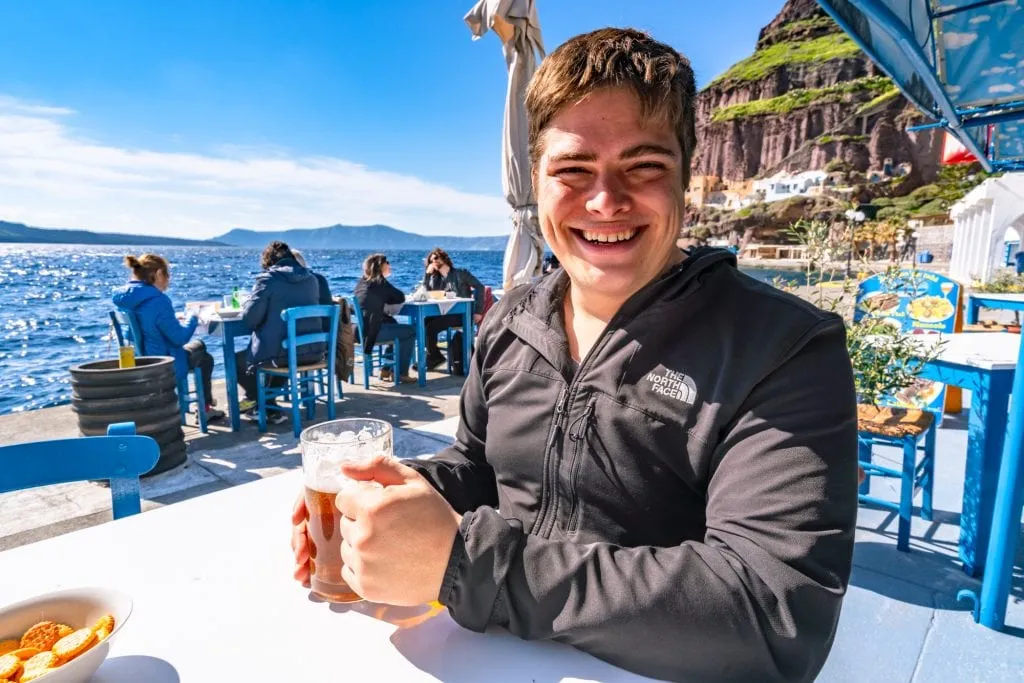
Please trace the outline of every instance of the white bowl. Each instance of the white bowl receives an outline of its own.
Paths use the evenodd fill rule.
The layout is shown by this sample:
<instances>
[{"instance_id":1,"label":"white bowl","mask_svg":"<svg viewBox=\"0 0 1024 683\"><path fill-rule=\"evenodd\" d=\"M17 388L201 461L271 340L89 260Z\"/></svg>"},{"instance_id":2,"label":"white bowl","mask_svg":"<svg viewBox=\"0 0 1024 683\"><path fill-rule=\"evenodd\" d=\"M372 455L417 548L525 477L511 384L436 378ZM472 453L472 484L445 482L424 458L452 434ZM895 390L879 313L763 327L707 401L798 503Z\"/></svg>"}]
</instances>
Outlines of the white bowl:
<instances>
[{"instance_id":1,"label":"white bowl","mask_svg":"<svg viewBox=\"0 0 1024 683\"><path fill-rule=\"evenodd\" d=\"M112 643L132 612L133 604L129 597L115 590L106 588L80 588L54 592L28 599L0 609L0 640L11 638L20 638L23 633L36 623L47 620L65 624L75 629L90 627L105 614L114 615L115 627L109 637L69 662L36 680L46 683L84 683L89 680L108 655Z\"/></svg>"}]
</instances>

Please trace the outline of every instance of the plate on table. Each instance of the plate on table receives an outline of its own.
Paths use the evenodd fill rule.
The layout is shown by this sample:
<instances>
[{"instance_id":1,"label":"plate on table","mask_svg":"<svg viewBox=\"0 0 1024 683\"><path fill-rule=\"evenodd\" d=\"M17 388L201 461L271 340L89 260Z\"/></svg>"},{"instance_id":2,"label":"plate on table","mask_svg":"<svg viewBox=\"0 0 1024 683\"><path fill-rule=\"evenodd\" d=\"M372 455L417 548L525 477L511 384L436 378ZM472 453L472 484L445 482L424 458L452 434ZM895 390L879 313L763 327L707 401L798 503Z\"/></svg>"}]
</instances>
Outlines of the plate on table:
<instances>
[{"instance_id":1,"label":"plate on table","mask_svg":"<svg viewBox=\"0 0 1024 683\"><path fill-rule=\"evenodd\" d=\"M106 588L79 588L48 593L0 608L0 675L0 679L23 680L30 671L46 671L43 675L30 679L44 683L84 683L90 679L106 658L114 639L132 612L132 599L118 591Z\"/></svg>"},{"instance_id":2,"label":"plate on table","mask_svg":"<svg viewBox=\"0 0 1024 683\"><path fill-rule=\"evenodd\" d=\"M243 311L240 309L220 309L217 314L222 320L234 320L239 318L243 315Z\"/></svg>"}]
</instances>

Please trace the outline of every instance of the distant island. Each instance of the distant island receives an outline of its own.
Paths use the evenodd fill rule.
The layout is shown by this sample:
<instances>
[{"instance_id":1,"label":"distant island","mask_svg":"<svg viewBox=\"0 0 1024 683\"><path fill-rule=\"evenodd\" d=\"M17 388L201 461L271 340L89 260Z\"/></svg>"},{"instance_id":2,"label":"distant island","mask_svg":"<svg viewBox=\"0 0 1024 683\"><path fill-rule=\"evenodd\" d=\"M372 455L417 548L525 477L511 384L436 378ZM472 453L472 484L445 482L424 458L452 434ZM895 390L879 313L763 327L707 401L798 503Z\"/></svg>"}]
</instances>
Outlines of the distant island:
<instances>
[{"instance_id":1,"label":"distant island","mask_svg":"<svg viewBox=\"0 0 1024 683\"><path fill-rule=\"evenodd\" d=\"M450 236L426 236L399 230L385 225L351 226L339 225L309 229L292 229L280 231L259 231L236 229L213 239L219 242L234 246L263 248L270 240L280 240L298 249L344 249L389 251L409 249L414 250L427 250L439 246L449 250L472 251L501 251L505 249L508 236L486 236L472 237Z\"/></svg>"},{"instance_id":2,"label":"distant island","mask_svg":"<svg viewBox=\"0 0 1024 683\"><path fill-rule=\"evenodd\" d=\"M146 246L150 245L169 246L228 246L216 241L193 240L155 236L149 236L113 233L100 233L84 230L39 228L27 226L23 224L0 221L0 243L62 244L105 245L135 245Z\"/></svg>"},{"instance_id":3,"label":"distant island","mask_svg":"<svg viewBox=\"0 0 1024 683\"><path fill-rule=\"evenodd\" d=\"M450 236L427 236L403 231L384 225L356 226L337 225L308 229L292 229L280 231L261 231L234 229L211 240L199 240L114 233L100 233L86 230L39 228L0 220L0 243L111 245L236 247L261 248L273 240L281 240L296 248L305 249L347 249L385 251L404 250L428 250L436 246L455 251L504 251L508 236L484 236L472 237Z\"/></svg>"}]
</instances>

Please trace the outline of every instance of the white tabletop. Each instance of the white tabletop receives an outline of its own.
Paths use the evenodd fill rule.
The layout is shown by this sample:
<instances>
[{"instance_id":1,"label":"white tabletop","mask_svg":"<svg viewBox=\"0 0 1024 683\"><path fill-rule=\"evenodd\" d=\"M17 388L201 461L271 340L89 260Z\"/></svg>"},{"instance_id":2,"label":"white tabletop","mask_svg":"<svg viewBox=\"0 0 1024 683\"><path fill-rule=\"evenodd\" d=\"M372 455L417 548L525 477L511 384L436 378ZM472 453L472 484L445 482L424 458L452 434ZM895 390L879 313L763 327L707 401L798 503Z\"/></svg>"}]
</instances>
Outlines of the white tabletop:
<instances>
[{"instance_id":1,"label":"white tabletop","mask_svg":"<svg viewBox=\"0 0 1024 683\"><path fill-rule=\"evenodd\" d=\"M1013 370L1016 366L1020 350L1021 334L974 332L971 333L937 334L920 335L914 338L924 344L936 343L940 341L945 343L937 359L948 363L990 370Z\"/></svg>"},{"instance_id":2,"label":"white tabletop","mask_svg":"<svg viewBox=\"0 0 1024 683\"><path fill-rule=\"evenodd\" d=\"M301 485L300 472L291 472L0 553L0 605L61 588L96 585L116 587L134 598L134 610L92 683L165 683L219 681L443 681L473 683L481 681L646 681L564 645L522 641L500 630L481 635L462 629L443 611L393 608L365 603L349 608L314 601L307 590L291 579L292 563L289 545L289 512Z\"/></svg>"},{"instance_id":3,"label":"white tabletop","mask_svg":"<svg viewBox=\"0 0 1024 683\"><path fill-rule=\"evenodd\" d=\"M415 301L408 297L402 305L409 305L422 306L436 304L443 304L455 302L474 302L475 300L469 297L456 297L452 298L429 298L423 301Z\"/></svg>"},{"instance_id":4,"label":"white tabletop","mask_svg":"<svg viewBox=\"0 0 1024 683\"><path fill-rule=\"evenodd\" d=\"M1024 294L1014 293L996 293L976 292L969 295L973 297L982 298L990 300L1014 302L1024 302Z\"/></svg>"}]
</instances>

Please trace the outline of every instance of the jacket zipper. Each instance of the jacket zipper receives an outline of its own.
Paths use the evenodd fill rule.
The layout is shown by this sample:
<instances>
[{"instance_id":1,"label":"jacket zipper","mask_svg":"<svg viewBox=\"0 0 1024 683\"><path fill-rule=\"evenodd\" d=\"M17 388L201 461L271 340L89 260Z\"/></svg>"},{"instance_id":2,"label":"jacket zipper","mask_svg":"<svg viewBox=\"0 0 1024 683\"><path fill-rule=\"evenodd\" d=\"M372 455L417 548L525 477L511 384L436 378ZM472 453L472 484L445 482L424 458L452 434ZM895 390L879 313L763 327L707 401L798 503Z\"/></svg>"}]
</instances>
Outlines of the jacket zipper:
<instances>
[{"instance_id":1,"label":"jacket zipper","mask_svg":"<svg viewBox=\"0 0 1024 683\"><path fill-rule=\"evenodd\" d=\"M570 427L568 437L574 444L572 457L569 468L570 472L569 485L570 499L569 514L566 526L566 533L571 533L577 530L579 519L579 505L578 482L583 459L581 455L582 445L585 440L586 433L589 428L594 408L594 403L592 400L587 406L583 414Z\"/></svg>"},{"instance_id":2,"label":"jacket zipper","mask_svg":"<svg viewBox=\"0 0 1024 683\"><path fill-rule=\"evenodd\" d=\"M613 333L619 329L622 321L634 318L641 309L638 301L634 299L633 306L626 305L630 309L625 315L621 308L609 322L599 338L581 361L571 382L561 391L556 409L556 416L545 452L545 470L542 485L541 510L531 532L544 538L549 538L554 527L557 507L551 499L555 497L554 481L557 476L558 462L552 450L562 438L562 430L561 423L586 372ZM660 288L658 283L651 286L651 290L645 293L644 302L651 300ZM687 296L693 296L691 291Z\"/></svg>"},{"instance_id":3,"label":"jacket zipper","mask_svg":"<svg viewBox=\"0 0 1024 683\"><path fill-rule=\"evenodd\" d=\"M551 427L544 454L544 469L542 477L541 508L532 529L531 533L541 535L543 530L543 524L554 497L554 482L557 475L557 467L558 459L555 455L555 449L559 448L559 443L562 439L562 422L569 396L569 389L568 385L561 390L555 407L556 413Z\"/></svg>"}]
</instances>

